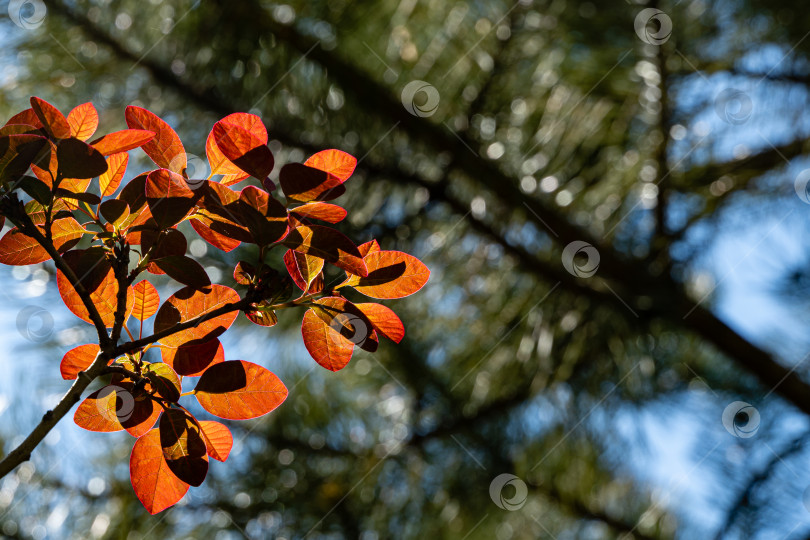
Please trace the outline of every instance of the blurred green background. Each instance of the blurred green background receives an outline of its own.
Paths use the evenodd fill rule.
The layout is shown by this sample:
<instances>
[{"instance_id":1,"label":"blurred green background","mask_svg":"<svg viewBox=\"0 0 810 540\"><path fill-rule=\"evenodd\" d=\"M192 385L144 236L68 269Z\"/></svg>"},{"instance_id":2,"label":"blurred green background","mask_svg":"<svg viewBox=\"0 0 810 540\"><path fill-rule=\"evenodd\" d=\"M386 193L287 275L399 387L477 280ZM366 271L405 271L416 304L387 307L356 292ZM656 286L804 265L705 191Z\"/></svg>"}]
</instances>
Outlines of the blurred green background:
<instances>
[{"instance_id":1,"label":"blurred green background","mask_svg":"<svg viewBox=\"0 0 810 540\"><path fill-rule=\"evenodd\" d=\"M216 120L236 110L259 114L267 125L277 163L299 162L323 148L340 148L361 161L340 202L350 213L339 228L359 243L376 237L384 249L407 250L431 268L431 282L415 296L389 303L406 323L406 338L398 347L386 342L375 355L361 352L338 374L317 367L300 343L300 313L282 313L280 325L265 330L242 318L224 340L227 356L260 363L277 373L292 392L282 407L258 421L229 423L238 442L228 463L213 465L207 481L170 510L150 517L134 497L128 478L129 435L87 434L66 418L26 464L0 482L0 536L11 538L238 538L655 539L751 538L784 540L810 537L808 335L810 296L807 157L809 145L810 16L800 3L774 0L634 2L377 0L196 2L167 0L17 0L0 4L0 118L27 108L30 95L46 98L64 111L89 100L101 111L101 133L125 128L122 109L130 103L151 109L173 125L205 177L205 138ZM66 389L56 367L64 351L93 337L59 302L50 265L1 270L0 434L6 452ZM240 250L226 255L197 240L190 245L215 280L228 285ZM27 305L45 310L34 330L18 316ZM128 175L151 168L141 152ZM157 280L164 299L178 285Z\"/></svg>"}]
</instances>

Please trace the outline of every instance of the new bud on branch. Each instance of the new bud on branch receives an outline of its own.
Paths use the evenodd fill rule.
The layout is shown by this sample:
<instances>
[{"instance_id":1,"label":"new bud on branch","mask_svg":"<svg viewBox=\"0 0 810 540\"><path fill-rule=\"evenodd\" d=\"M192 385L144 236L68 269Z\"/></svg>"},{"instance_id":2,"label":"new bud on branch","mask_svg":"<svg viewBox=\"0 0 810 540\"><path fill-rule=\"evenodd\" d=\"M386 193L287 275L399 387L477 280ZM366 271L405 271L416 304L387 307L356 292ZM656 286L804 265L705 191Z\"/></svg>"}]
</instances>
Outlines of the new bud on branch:
<instances>
[{"instance_id":1,"label":"new bud on branch","mask_svg":"<svg viewBox=\"0 0 810 540\"><path fill-rule=\"evenodd\" d=\"M228 360L219 337L232 326L241 310L252 323L269 328L277 323L277 310L303 308L303 344L318 364L334 372L346 366L356 347L374 353L382 337L398 343L405 337L402 322L390 308L376 303L352 303L344 294L351 290L374 299L399 299L422 289L430 275L426 266L410 254L382 249L375 240L358 245L333 227L347 216L346 210L331 202L344 194L358 160L341 150L323 150L302 163L285 164L277 173L280 195L271 176L275 167L266 129L258 115L234 113L215 123L205 144L210 173L206 179L189 177L188 156L178 135L164 120L144 108L129 106L125 114L127 129L94 138L99 116L91 103L80 104L66 116L51 104L34 96L30 107L11 118L0 130L0 228L7 218L13 228L0 239L0 264L27 265L55 260L58 290L68 310L97 329L98 342L79 345L65 354L59 367L63 379L76 381L65 396L21 445L0 461L2 475L21 463L95 378L110 374L109 384L90 394L77 408L73 420L88 431L126 431L137 438L130 457L131 486L148 512L157 513L179 501L191 486L199 486L206 476L211 458L225 462L234 443L229 429L220 422L196 419L179 401L195 398L207 413L229 420L251 419L269 413L284 402L289 392L281 380L265 367L245 360ZM212 283L203 266L187 253L189 233L228 253L244 243L258 245L257 258L237 263L233 273L234 288ZM141 148L157 168L125 181L129 150ZM144 274L166 275L181 287L164 302ZM273 246L283 246L283 265L273 269L266 255ZM143 336L143 321L154 317L153 334ZM161 361L146 360L148 349L158 350ZM239 191L231 187L242 182L249 184ZM338 286L326 288L327 276Z\"/></svg>"}]
</instances>

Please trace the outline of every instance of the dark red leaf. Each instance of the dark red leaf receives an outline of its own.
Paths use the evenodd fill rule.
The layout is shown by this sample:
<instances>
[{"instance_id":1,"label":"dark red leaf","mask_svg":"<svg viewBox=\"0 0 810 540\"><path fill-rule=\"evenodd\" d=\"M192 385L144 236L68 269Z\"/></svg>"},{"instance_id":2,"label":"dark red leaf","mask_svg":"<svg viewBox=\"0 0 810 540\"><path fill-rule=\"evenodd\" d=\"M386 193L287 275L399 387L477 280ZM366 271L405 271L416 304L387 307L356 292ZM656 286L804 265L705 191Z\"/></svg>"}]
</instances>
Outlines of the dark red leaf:
<instances>
[{"instance_id":1,"label":"dark red leaf","mask_svg":"<svg viewBox=\"0 0 810 540\"><path fill-rule=\"evenodd\" d=\"M48 102L37 97L31 97L30 102L33 110L48 134L55 139L68 139L71 135L71 130L67 119L58 109Z\"/></svg>"},{"instance_id":2,"label":"dark red leaf","mask_svg":"<svg viewBox=\"0 0 810 540\"><path fill-rule=\"evenodd\" d=\"M161 353L163 361L174 369L179 375L186 376L199 376L212 364L219 363L224 361L224 350L221 343L218 339L213 339L205 342L190 342L176 348L166 347L161 347Z\"/></svg>"},{"instance_id":3,"label":"dark red leaf","mask_svg":"<svg viewBox=\"0 0 810 540\"><path fill-rule=\"evenodd\" d=\"M336 198L344 194L346 190L340 179L325 172L299 163L291 163L283 166L279 174L279 181L283 192L288 199L299 202L322 201L328 201Z\"/></svg>"},{"instance_id":4,"label":"dark red leaf","mask_svg":"<svg viewBox=\"0 0 810 540\"><path fill-rule=\"evenodd\" d=\"M314 256L325 260L353 274L364 275L368 273L359 250L346 236L331 228L317 225L307 226L302 225L290 231L281 243L296 251Z\"/></svg>"}]
</instances>

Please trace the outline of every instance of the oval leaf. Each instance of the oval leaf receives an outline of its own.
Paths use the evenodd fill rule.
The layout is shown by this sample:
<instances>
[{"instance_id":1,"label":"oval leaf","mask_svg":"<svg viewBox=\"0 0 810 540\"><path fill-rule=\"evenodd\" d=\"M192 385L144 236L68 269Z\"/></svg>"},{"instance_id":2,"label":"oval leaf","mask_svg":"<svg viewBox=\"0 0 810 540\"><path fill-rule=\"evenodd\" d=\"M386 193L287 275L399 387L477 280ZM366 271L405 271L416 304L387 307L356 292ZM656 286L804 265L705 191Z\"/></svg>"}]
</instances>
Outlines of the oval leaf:
<instances>
[{"instance_id":1,"label":"oval leaf","mask_svg":"<svg viewBox=\"0 0 810 540\"><path fill-rule=\"evenodd\" d=\"M334 199L344 194L346 190L342 183L338 178L320 170L298 163L291 163L283 166L279 174L279 181L283 192L288 199L300 202L321 201L326 201Z\"/></svg>"},{"instance_id":2,"label":"oval leaf","mask_svg":"<svg viewBox=\"0 0 810 540\"><path fill-rule=\"evenodd\" d=\"M354 348L354 344L334 330L310 309L305 313L302 324L302 334L305 347L315 361L323 367L331 371L338 371L347 365L351 358Z\"/></svg>"},{"instance_id":3,"label":"oval leaf","mask_svg":"<svg viewBox=\"0 0 810 540\"><path fill-rule=\"evenodd\" d=\"M154 264L170 277L183 284L196 289L202 289L211 286L210 279L202 266L197 261L186 256L178 256L168 256L154 260Z\"/></svg>"},{"instance_id":4,"label":"oval leaf","mask_svg":"<svg viewBox=\"0 0 810 540\"><path fill-rule=\"evenodd\" d=\"M130 460L130 477L134 492L139 500L150 514L155 514L177 503L189 489L189 485L179 479L169 468L165 460L161 446L159 430L154 429L138 439L133 447Z\"/></svg>"},{"instance_id":5,"label":"oval leaf","mask_svg":"<svg viewBox=\"0 0 810 540\"><path fill-rule=\"evenodd\" d=\"M30 102L33 110L41 122L46 132L52 137L58 139L68 139L71 135L71 130L67 118L54 106L48 102L38 97L31 97Z\"/></svg>"},{"instance_id":6,"label":"oval leaf","mask_svg":"<svg viewBox=\"0 0 810 540\"><path fill-rule=\"evenodd\" d=\"M111 196L117 190L126 171L129 155L124 152L111 154L107 159L107 169L99 178L100 189L103 197Z\"/></svg>"},{"instance_id":7,"label":"oval leaf","mask_svg":"<svg viewBox=\"0 0 810 540\"><path fill-rule=\"evenodd\" d=\"M218 363L224 362L224 350L221 343L217 338L209 341L200 343L188 343L176 348L166 347L161 347L161 353L163 362L170 366L179 374L185 376L200 376L210 365Z\"/></svg>"},{"instance_id":8,"label":"oval leaf","mask_svg":"<svg viewBox=\"0 0 810 540\"><path fill-rule=\"evenodd\" d=\"M304 164L310 167L324 171L338 178L341 182L345 182L353 173L357 164L357 159L349 154L345 152L335 149L327 149L319 152L310 157Z\"/></svg>"},{"instance_id":9,"label":"oval leaf","mask_svg":"<svg viewBox=\"0 0 810 540\"><path fill-rule=\"evenodd\" d=\"M100 350L98 344L85 344L74 348L67 352L62 359L60 365L60 372L64 380L72 380L78 378L78 373L87 369L94 361Z\"/></svg>"},{"instance_id":10,"label":"oval leaf","mask_svg":"<svg viewBox=\"0 0 810 540\"><path fill-rule=\"evenodd\" d=\"M136 129L128 129L111 133L103 136L89 143L104 156L125 152L142 146L155 138L155 134L153 131Z\"/></svg>"},{"instance_id":11,"label":"oval leaf","mask_svg":"<svg viewBox=\"0 0 810 540\"><path fill-rule=\"evenodd\" d=\"M233 446L233 438L231 433L225 425L215 421L199 421L202 432L203 438L206 444L207 452L211 458L224 462L227 458Z\"/></svg>"},{"instance_id":12,"label":"oval leaf","mask_svg":"<svg viewBox=\"0 0 810 540\"><path fill-rule=\"evenodd\" d=\"M206 445L202 437L201 429L196 419L183 409L167 409L161 417L159 425L160 440L163 456L170 470L181 480L193 486L199 486L203 481L208 471L208 459Z\"/></svg>"},{"instance_id":13,"label":"oval leaf","mask_svg":"<svg viewBox=\"0 0 810 540\"><path fill-rule=\"evenodd\" d=\"M68 115L67 120L70 127L70 132L71 136L83 141L85 141L93 135L98 127L99 119L98 113L92 103L88 102L75 107Z\"/></svg>"},{"instance_id":14,"label":"oval leaf","mask_svg":"<svg viewBox=\"0 0 810 540\"><path fill-rule=\"evenodd\" d=\"M132 129L147 130L155 133L155 138L143 145L143 151L161 168L180 174L184 172L187 166L187 160L185 150L179 137L173 129L163 120L153 113L144 108L133 106L127 106L125 112L125 118L128 126Z\"/></svg>"},{"instance_id":15,"label":"oval leaf","mask_svg":"<svg viewBox=\"0 0 810 540\"><path fill-rule=\"evenodd\" d=\"M222 285L214 284L210 290L201 291L188 287L182 289L169 298L157 312L154 327L155 333L160 332L180 323L203 316L214 310L231 303L235 303L240 300L239 295L234 290ZM176 348L190 341L201 343L217 337L226 331L236 319L237 311L233 311L219 316L206 318L196 326L173 334L160 340L163 345Z\"/></svg>"},{"instance_id":16,"label":"oval leaf","mask_svg":"<svg viewBox=\"0 0 810 540\"><path fill-rule=\"evenodd\" d=\"M415 257L399 251L380 251L369 253L364 258L368 271L368 275L364 277L352 274L343 285L354 287L358 292L370 297L380 299L394 299L406 297L418 291L427 283L430 273L429 269Z\"/></svg>"},{"instance_id":17,"label":"oval leaf","mask_svg":"<svg viewBox=\"0 0 810 540\"><path fill-rule=\"evenodd\" d=\"M195 394L202 407L212 414L226 419L239 420L255 418L268 413L276 408L287 398L288 390L277 376L261 366L240 360L215 363L203 373L195 389Z\"/></svg>"},{"instance_id":18,"label":"oval leaf","mask_svg":"<svg viewBox=\"0 0 810 540\"><path fill-rule=\"evenodd\" d=\"M146 280L142 280L133 286L134 300L132 316L141 321L146 320L156 313L160 302L159 294L154 286Z\"/></svg>"}]
</instances>

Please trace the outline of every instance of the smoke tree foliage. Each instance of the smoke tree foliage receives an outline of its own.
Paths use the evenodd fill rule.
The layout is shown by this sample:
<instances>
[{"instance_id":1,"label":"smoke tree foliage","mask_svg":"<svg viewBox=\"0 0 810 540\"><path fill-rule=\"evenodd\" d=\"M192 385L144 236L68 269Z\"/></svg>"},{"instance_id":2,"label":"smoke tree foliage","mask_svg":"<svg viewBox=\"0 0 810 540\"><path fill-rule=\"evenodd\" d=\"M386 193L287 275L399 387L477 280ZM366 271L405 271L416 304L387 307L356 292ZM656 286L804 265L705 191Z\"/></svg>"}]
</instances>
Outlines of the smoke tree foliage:
<instances>
[{"instance_id":1,"label":"smoke tree foliage","mask_svg":"<svg viewBox=\"0 0 810 540\"><path fill-rule=\"evenodd\" d=\"M97 137L98 114L91 102L77 106L66 116L46 101L33 96L30 107L11 118L0 130L0 227L7 219L14 227L0 239L0 263L25 266L54 259L59 293L70 312L96 328L99 342L80 345L65 354L59 367L63 379L76 381L64 397L21 444L0 462L1 476L26 459L51 428L78 400L92 380L103 376L109 383L85 398L76 409L73 420L84 429L100 432L126 431L136 438L130 458L131 483L138 498L150 513L158 513L180 500L191 486L199 486L206 477L210 459L226 461L234 441L228 427L216 421L197 419L181 402L195 397L205 411L227 420L246 420L267 414L283 403L289 392L281 380L266 368L246 360L228 360L219 337L232 325L240 311L258 326L274 327L279 309L305 307L301 332L307 349L317 363L333 372L347 366L355 347L374 353L383 337L399 343L405 335L402 323L393 311L379 303L352 303L343 294L350 289L373 299L398 299L414 293L426 284L430 270L416 258L400 251L386 251L374 240L358 246L332 226L347 217L346 210L330 202L343 194L358 160L334 148L316 153L303 163L286 163L277 174L283 198L273 197L277 185L268 177L275 167L266 129L258 115L234 113L214 124L205 147L212 174L206 179L188 178L187 156L180 138L166 122L146 109L130 106L125 110L127 129ZM210 245L228 253L243 243L257 245L256 259L237 262L233 277L241 292L212 282L200 262L187 255L187 236L176 227L185 220ZM157 167L123 183L130 151L140 147ZM165 274L182 287L164 301L144 274ZM268 265L273 249L281 250L284 269ZM158 350L162 361L146 361L145 352ZM144 321L154 317L152 334L144 335ZM130 333L129 320L137 319L138 337ZM231 187L249 180L253 183L238 191Z\"/></svg>"}]
</instances>

